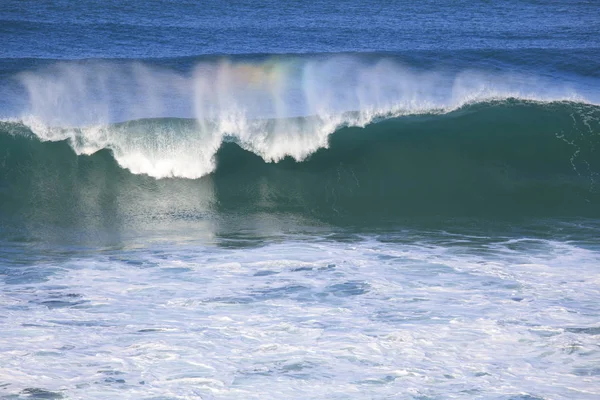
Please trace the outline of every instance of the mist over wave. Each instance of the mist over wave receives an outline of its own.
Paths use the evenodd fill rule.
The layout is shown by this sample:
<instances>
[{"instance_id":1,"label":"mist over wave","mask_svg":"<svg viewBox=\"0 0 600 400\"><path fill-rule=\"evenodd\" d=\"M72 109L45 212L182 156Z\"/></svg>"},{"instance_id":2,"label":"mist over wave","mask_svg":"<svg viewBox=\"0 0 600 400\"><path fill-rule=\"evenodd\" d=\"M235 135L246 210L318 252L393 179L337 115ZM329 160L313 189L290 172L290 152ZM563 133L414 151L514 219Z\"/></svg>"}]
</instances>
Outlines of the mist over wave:
<instances>
[{"instance_id":1,"label":"mist over wave","mask_svg":"<svg viewBox=\"0 0 600 400\"><path fill-rule=\"evenodd\" d=\"M316 57L283 56L251 61L225 59L200 62L188 71L177 71L138 62L93 61L65 62L18 74L18 79L26 94L25 106L13 118L24 122L42 141L68 141L77 154L92 154L102 149L110 149L119 165L136 174L145 174L157 178L173 177L198 178L215 171L215 155L224 141L233 141L269 162L277 162L288 156L300 162L320 148L327 148L329 135L344 126L364 126L378 119L417 114L435 114L446 113L473 103L512 98L545 102L570 100L585 103L595 103L589 93L568 84L523 73L474 70L419 69L390 58L369 59L350 55ZM194 123L163 123L152 118L192 118ZM130 122L145 118L143 123Z\"/></svg>"}]
</instances>

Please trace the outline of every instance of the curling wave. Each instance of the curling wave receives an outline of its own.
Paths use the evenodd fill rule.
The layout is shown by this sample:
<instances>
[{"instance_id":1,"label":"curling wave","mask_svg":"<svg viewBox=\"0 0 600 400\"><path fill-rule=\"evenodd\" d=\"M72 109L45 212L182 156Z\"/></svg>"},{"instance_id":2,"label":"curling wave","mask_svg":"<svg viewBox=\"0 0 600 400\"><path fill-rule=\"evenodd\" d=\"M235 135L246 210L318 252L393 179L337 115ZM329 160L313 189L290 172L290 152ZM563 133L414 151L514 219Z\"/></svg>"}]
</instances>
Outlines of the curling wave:
<instances>
[{"instance_id":1,"label":"curling wave","mask_svg":"<svg viewBox=\"0 0 600 400\"><path fill-rule=\"evenodd\" d=\"M77 154L89 155L108 148L121 166L136 174L145 174L157 178L173 177L200 178L216 170L215 154L224 141L232 140L271 163L290 157L300 162L319 149L328 147L329 135L343 127L363 127L377 120L408 115L444 114L472 104L510 98L542 102L568 101L594 103L584 91L556 81L524 74L461 70L420 70L388 58L331 55L320 57L275 57L254 61L215 60L200 62L186 72L160 68L140 63L121 63L101 61L65 62L18 74L18 80L25 91L25 103L16 113L16 119L25 125L42 141L67 141Z\"/></svg>"},{"instance_id":2,"label":"curling wave","mask_svg":"<svg viewBox=\"0 0 600 400\"><path fill-rule=\"evenodd\" d=\"M146 174L136 175L122 168L124 149L106 148L83 155L77 136L57 142L43 141L25 124L6 121L0 125L0 191L4 199L0 211L4 217L17 214L60 223L90 223L90 217L102 221L130 221L139 218L158 220L173 219L201 219L218 214L289 213L341 223L359 220L379 221L422 216L486 216L495 217L544 216L600 216L600 107L583 103L563 102L544 103L508 99L469 105L445 114L430 114L383 118L365 126L345 126L337 129L319 149L304 158L284 157L276 163L238 138L215 143L207 152L214 164L213 172L195 180L173 178L156 180ZM184 158L191 147L188 137L196 126L196 121L184 119L153 119L127 122L110 126L110 133L124 137L132 146L155 146L145 150L164 158L159 140L183 141L181 146L171 146L173 159ZM302 118L284 121L262 120L263 126L294 123L299 127L313 123ZM145 136L149 132L172 132L168 139L156 133Z\"/></svg>"}]
</instances>

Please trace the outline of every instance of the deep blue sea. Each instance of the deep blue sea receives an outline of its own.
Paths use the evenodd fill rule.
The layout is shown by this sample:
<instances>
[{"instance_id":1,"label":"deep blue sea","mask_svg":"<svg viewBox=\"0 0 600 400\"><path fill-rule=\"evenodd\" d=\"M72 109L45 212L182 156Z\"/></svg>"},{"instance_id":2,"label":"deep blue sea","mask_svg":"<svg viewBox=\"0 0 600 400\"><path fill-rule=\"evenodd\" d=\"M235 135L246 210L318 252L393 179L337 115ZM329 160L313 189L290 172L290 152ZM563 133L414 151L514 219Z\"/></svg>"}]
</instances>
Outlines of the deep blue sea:
<instances>
[{"instance_id":1,"label":"deep blue sea","mask_svg":"<svg viewBox=\"0 0 600 400\"><path fill-rule=\"evenodd\" d=\"M90 0L68 1L0 0L0 399L396 399L595 400L600 398L600 4L599 0L346 1L144 1Z\"/></svg>"}]
</instances>

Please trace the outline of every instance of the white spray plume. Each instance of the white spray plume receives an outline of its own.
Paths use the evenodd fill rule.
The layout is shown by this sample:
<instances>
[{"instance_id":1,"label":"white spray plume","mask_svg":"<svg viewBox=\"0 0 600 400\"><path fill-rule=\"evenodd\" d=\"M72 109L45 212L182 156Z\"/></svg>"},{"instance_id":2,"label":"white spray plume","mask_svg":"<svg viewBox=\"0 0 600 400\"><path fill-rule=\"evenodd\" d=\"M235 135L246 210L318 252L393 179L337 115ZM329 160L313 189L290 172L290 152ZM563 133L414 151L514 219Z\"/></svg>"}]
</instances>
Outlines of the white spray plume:
<instances>
[{"instance_id":1,"label":"white spray plume","mask_svg":"<svg viewBox=\"0 0 600 400\"><path fill-rule=\"evenodd\" d=\"M364 126L377 118L413 114L449 112L470 103L497 99L516 98L539 101L571 100L589 102L573 90L532 76L513 74L493 74L474 70L455 73L440 71L419 71L391 60L367 61L357 56L332 56L319 58L275 58L258 62L236 62L228 60L198 63L191 73L181 73L139 63L82 62L60 63L39 71L24 73L19 77L28 94L29 106L20 118L42 140L68 140L77 154L91 154L103 148L111 149L118 163L135 174L147 174L156 178L171 177L198 178L212 172L215 167L214 157L224 138L229 137L272 163L288 156L301 161L318 149L327 147L329 135L341 126ZM195 123L178 123L174 120L153 120L115 124L120 121L170 117L195 119Z\"/></svg>"}]
</instances>

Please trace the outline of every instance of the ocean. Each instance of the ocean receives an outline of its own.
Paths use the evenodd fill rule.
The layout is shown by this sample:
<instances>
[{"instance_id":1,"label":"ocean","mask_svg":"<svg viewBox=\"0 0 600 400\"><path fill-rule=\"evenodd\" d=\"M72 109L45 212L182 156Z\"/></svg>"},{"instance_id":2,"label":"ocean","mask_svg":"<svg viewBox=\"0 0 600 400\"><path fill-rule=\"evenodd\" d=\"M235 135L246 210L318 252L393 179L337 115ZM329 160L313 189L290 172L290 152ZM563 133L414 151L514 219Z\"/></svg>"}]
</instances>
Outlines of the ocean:
<instances>
[{"instance_id":1,"label":"ocean","mask_svg":"<svg viewBox=\"0 0 600 400\"><path fill-rule=\"evenodd\" d=\"M423 1L185 1L3 0L0 5L0 399L401 399L590 400L600 398L600 3L592 0Z\"/></svg>"}]
</instances>

